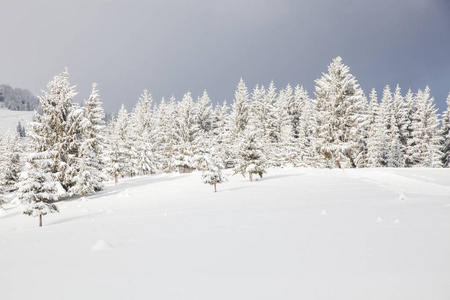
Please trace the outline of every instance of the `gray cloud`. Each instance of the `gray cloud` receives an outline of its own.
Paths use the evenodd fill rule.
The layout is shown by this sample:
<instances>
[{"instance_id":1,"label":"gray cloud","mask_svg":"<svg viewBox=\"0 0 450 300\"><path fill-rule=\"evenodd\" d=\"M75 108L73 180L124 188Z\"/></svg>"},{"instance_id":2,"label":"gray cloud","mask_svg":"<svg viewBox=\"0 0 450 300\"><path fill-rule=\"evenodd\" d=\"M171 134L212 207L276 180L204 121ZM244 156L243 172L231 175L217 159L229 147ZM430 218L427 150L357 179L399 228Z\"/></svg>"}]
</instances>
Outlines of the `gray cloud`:
<instances>
[{"instance_id":1,"label":"gray cloud","mask_svg":"<svg viewBox=\"0 0 450 300\"><path fill-rule=\"evenodd\" d=\"M45 1L6 1L2 6L0 25L4 33L0 50L0 82L30 89L36 93L45 88L48 81L67 66L71 74L71 83L78 85L79 99L88 97L91 82L97 82L107 111L117 111L122 102L132 108L144 88L149 89L158 102L162 96L169 97L173 94L179 99L187 90L198 96L206 88L214 101L232 100L236 84L242 75L251 90L257 82L267 85L273 79L278 88L283 88L287 83L304 85L312 96L315 80L324 72L331 59L340 55L359 81L367 94L373 86L380 92L386 83L393 86L399 83L405 93L408 88L415 90L430 85L439 107L443 109L446 96L450 90L450 61L448 53L450 46L450 7L447 1L422 1L418 0L342 1L256 1L208 1L204 0L182 1L61 1L49 0Z\"/></svg>"}]
</instances>

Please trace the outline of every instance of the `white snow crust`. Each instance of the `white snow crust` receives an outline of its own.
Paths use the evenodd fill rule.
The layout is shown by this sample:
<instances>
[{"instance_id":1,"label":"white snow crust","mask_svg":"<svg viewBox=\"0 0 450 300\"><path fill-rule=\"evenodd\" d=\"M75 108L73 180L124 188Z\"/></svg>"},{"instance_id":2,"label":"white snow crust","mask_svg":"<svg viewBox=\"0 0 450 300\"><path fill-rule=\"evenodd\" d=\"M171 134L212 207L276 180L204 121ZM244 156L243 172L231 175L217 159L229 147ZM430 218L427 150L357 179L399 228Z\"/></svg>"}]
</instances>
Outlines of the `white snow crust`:
<instances>
[{"instance_id":1,"label":"white snow crust","mask_svg":"<svg viewBox=\"0 0 450 300\"><path fill-rule=\"evenodd\" d=\"M6 213L0 217L0 282L2 299L173 299L326 299L334 300L369 299L450 300L450 169L361 169L355 170L286 168L267 170L263 181L253 182L241 176L229 176L229 182L219 185L217 194L202 181L201 173L171 175L167 174L121 179L118 185L108 182L104 191L86 197L88 201L65 201L59 203L60 213L43 216L43 227L38 227L38 219L23 215L20 205L9 203L2 206ZM399 201L400 192L408 196L406 201ZM322 211L328 212L326 217L320 216Z\"/></svg>"}]
</instances>

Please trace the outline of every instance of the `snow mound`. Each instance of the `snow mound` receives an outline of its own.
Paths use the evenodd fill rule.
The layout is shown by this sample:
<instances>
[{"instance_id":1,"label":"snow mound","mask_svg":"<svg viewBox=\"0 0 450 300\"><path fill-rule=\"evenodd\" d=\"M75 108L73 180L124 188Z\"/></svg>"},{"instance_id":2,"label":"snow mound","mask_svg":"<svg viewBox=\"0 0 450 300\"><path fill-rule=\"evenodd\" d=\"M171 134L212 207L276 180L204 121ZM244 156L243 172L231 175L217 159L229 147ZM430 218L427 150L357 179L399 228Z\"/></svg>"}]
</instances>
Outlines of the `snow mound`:
<instances>
[{"instance_id":1,"label":"snow mound","mask_svg":"<svg viewBox=\"0 0 450 300\"><path fill-rule=\"evenodd\" d=\"M109 208L111 209L107 209L109 210L105 213L107 214L111 214L115 213L115 210L113 208Z\"/></svg>"},{"instance_id":2,"label":"snow mound","mask_svg":"<svg viewBox=\"0 0 450 300\"><path fill-rule=\"evenodd\" d=\"M398 200L405 201L403 200L407 200L407 197L405 193L403 192L401 192L398 198Z\"/></svg>"},{"instance_id":3,"label":"snow mound","mask_svg":"<svg viewBox=\"0 0 450 300\"><path fill-rule=\"evenodd\" d=\"M394 224L399 224L402 222L398 219L395 219L393 223Z\"/></svg>"},{"instance_id":4,"label":"snow mound","mask_svg":"<svg viewBox=\"0 0 450 300\"><path fill-rule=\"evenodd\" d=\"M320 214L320 215L324 216L328 215L328 212L326 210L322 210Z\"/></svg>"},{"instance_id":5,"label":"snow mound","mask_svg":"<svg viewBox=\"0 0 450 300\"><path fill-rule=\"evenodd\" d=\"M131 197L131 195L128 189L127 189L123 190L123 191L119 193L119 197L125 198L127 197Z\"/></svg>"},{"instance_id":6,"label":"snow mound","mask_svg":"<svg viewBox=\"0 0 450 300\"><path fill-rule=\"evenodd\" d=\"M109 250L113 248L113 247L108 241L104 240L99 240L94 244L96 245L92 246L91 251L100 251Z\"/></svg>"},{"instance_id":7,"label":"snow mound","mask_svg":"<svg viewBox=\"0 0 450 300\"><path fill-rule=\"evenodd\" d=\"M379 216L377 219L377 222L382 223L380 222L384 222L387 221L383 218Z\"/></svg>"},{"instance_id":8,"label":"snow mound","mask_svg":"<svg viewBox=\"0 0 450 300\"><path fill-rule=\"evenodd\" d=\"M14 205L20 205L21 203L21 202L18 197L17 197L13 199L10 203Z\"/></svg>"},{"instance_id":9,"label":"snow mound","mask_svg":"<svg viewBox=\"0 0 450 300\"><path fill-rule=\"evenodd\" d=\"M83 212L89 212L89 209L85 207L83 208Z\"/></svg>"},{"instance_id":10,"label":"snow mound","mask_svg":"<svg viewBox=\"0 0 450 300\"><path fill-rule=\"evenodd\" d=\"M1 207L0 208L0 216L3 216L7 214L5 210Z\"/></svg>"}]
</instances>

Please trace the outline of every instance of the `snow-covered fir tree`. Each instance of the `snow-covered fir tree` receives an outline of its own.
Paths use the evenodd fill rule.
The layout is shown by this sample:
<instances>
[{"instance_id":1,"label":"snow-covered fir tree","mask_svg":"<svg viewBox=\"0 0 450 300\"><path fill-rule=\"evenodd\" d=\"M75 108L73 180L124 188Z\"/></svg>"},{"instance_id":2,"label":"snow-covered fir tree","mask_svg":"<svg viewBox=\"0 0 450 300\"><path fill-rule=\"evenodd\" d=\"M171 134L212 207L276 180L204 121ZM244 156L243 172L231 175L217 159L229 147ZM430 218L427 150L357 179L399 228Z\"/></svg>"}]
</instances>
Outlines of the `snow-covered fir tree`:
<instances>
[{"instance_id":1,"label":"snow-covered fir tree","mask_svg":"<svg viewBox=\"0 0 450 300\"><path fill-rule=\"evenodd\" d=\"M406 145L405 128L407 123L406 116L407 109L403 98L401 94L401 90L398 84L392 98L392 104L390 107L390 118L388 121L387 136L390 141L389 146L388 166L393 167L403 167L405 158L404 156L406 151Z\"/></svg>"},{"instance_id":2,"label":"snow-covered fir tree","mask_svg":"<svg viewBox=\"0 0 450 300\"><path fill-rule=\"evenodd\" d=\"M250 107L249 104L249 94L246 86L242 78L241 78L236 90L234 100L231 106L231 111L229 119L229 128L230 138L234 140L238 139L243 133L247 126L249 122Z\"/></svg>"},{"instance_id":3,"label":"snow-covered fir tree","mask_svg":"<svg viewBox=\"0 0 450 300\"><path fill-rule=\"evenodd\" d=\"M266 95L266 91L264 86L256 85L251 96L249 118L248 125L258 129L260 132L260 142L263 148L263 152L269 156L272 151L270 137L269 124L273 110L273 102L269 101L269 97ZM274 92L275 88L273 82L270 85L270 86Z\"/></svg>"},{"instance_id":4,"label":"snow-covered fir tree","mask_svg":"<svg viewBox=\"0 0 450 300\"><path fill-rule=\"evenodd\" d=\"M55 151L48 142L53 139L46 135L42 135L42 125L44 124L39 123L40 118L36 118L39 121L31 123L28 133L30 141L28 147L28 153L26 159L26 164L25 171L17 184L18 190L18 198L25 203L26 207L24 214L39 217L39 226L42 226L42 217L49 213L59 212L55 203L58 199L60 192L57 190L61 187L53 170L55 166Z\"/></svg>"},{"instance_id":5,"label":"snow-covered fir tree","mask_svg":"<svg viewBox=\"0 0 450 300\"><path fill-rule=\"evenodd\" d=\"M218 124L215 124L215 120L214 111L212 107L210 99L205 89L202 97L198 97L197 101L194 103L195 107L194 113L195 113L195 124L193 126L196 130L193 142L193 155L194 153L193 161L194 167L198 170L205 170L207 163L206 159L206 155L209 151L210 146L213 139L213 128Z\"/></svg>"},{"instance_id":6,"label":"snow-covered fir tree","mask_svg":"<svg viewBox=\"0 0 450 300\"><path fill-rule=\"evenodd\" d=\"M395 119L393 105L394 107L392 93L390 88L387 84L383 91L383 94L381 99L380 108L379 121L383 126L382 130L384 133L379 133L380 138L382 142L383 147L380 160L382 166L389 167L401 167L403 163L403 160L400 154L394 150L398 150L398 146L401 142L400 140L400 136L394 122Z\"/></svg>"},{"instance_id":7,"label":"snow-covered fir tree","mask_svg":"<svg viewBox=\"0 0 450 300\"><path fill-rule=\"evenodd\" d=\"M329 167L357 167L357 158L360 147L358 138L362 127L367 118L366 111L366 99L354 76L349 73L349 68L343 64L341 58L337 56L328 67L328 74L323 74L320 79L316 80L315 92L317 101L318 123L318 142L322 153L327 161Z\"/></svg>"},{"instance_id":8,"label":"snow-covered fir tree","mask_svg":"<svg viewBox=\"0 0 450 300\"><path fill-rule=\"evenodd\" d=\"M2 171L0 174L0 185L4 190L8 189L12 189L19 180L20 173L23 169L22 154L23 156L22 146L19 139L19 135L17 132L11 133L13 132L8 131L5 135L0 142L0 168Z\"/></svg>"},{"instance_id":9,"label":"snow-covered fir tree","mask_svg":"<svg viewBox=\"0 0 450 300\"><path fill-rule=\"evenodd\" d=\"M70 194L74 194L82 196L99 191L103 188L103 182L107 180L107 176L104 173L104 164L102 157L105 145L104 144L105 124L104 120L105 116L99 96L96 83L93 83L91 95L87 101L85 101L85 106L79 110L77 115L74 114L78 110L74 110L72 114L75 118L74 123L78 124L79 131L81 136L79 142L75 159L76 173L74 177L75 184L69 190Z\"/></svg>"},{"instance_id":10,"label":"snow-covered fir tree","mask_svg":"<svg viewBox=\"0 0 450 300\"><path fill-rule=\"evenodd\" d=\"M22 181L19 184L18 194L20 199L26 203L26 208L23 213L35 217L39 217L39 226L42 226L42 217L49 213L59 212L58 208L55 203L58 199L58 184L53 179L50 171L52 155L44 152L30 154L27 164L27 177Z\"/></svg>"},{"instance_id":11,"label":"snow-covered fir tree","mask_svg":"<svg viewBox=\"0 0 450 300\"><path fill-rule=\"evenodd\" d=\"M405 103L406 109L405 120L404 133L403 133L406 144L405 146L404 163L404 167L413 167L413 160L411 156L412 154L410 150L410 142L413 138L413 134L414 129L413 124L413 116L417 109L415 102L416 98L410 88L405 96Z\"/></svg>"},{"instance_id":12,"label":"snow-covered fir tree","mask_svg":"<svg viewBox=\"0 0 450 300\"><path fill-rule=\"evenodd\" d=\"M297 166L308 167L306 166L315 167L323 167L324 163L317 146L317 137L318 131L317 112L313 100L309 98L308 93L303 87L297 86L295 89L294 96L297 108L297 113L298 119L294 123L296 126L294 130L294 142L297 150L295 164Z\"/></svg>"},{"instance_id":13,"label":"snow-covered fir tree","mask_svg":"<svg viewBox=\"0 0 450 300\"><path fill-rule=\"evenodd\" d=\"M440 132L442 139L442 146L441 151L443 155L442 156L442 161L443 167L449 167L450 165L450 92L449 94L446 101L447 106L447 110L443 113L442 117L442 121L441 132Z\"/></svg>"},{"instance_id":14,"label":"snow-covered fir tree","mask_svg":"<svg viewBox=\"0 0 450 300\"><path fill-rule=\"evenodd\" d=\"M134 150L133 161L134 168L142 175L156 173L158 169L156 151L154 143L154 139L155 131L153 118L152 107L153 100L151 95L148 90L144 90L133 111L130 118L130 132Z\"/></svg>"},{"instance_id":15,"label":"snow-covered fir tree","mask_svg":"<svg viewBox=\"0 0 450 300\"><path fill-rule=\"evenodd\" d=\"M50 171L55 180L60 183L66 192L75 184L73 176L76 172L74 161L75 154L78 146L78 130L74 128L78 125L71 122L75 119L71 117L74 109L73 98L76 94L75 89L68 81L69 74L66 68L64 72L56 76L47 85L48 91L43 91L43 95L39 97L42 114L37 113L35 117L36 121L33 125L33 134L36 140L45 140L45 145L42 151L47 151L51 157L52 164L50 167Z\"/></svg>"},{"instance_id":16,"label":"snow-covered fir tree","mask_svg":"<svg viewBox=\"0 0 450 300\"><path fill-rule=\"evenodd\" d=\"M182 101L179 102L177 108L177 115L175 121L175 136L177 143L175 147L175 167L181 172L191 171L194 167L194 155L195 147L194 141L196 140L199 130L196 121L196 112L194 103L190 93L186 93L183 97Z\"/></svg>"},{"instance_id":17,"label":"snow-covered fir tree","mask_svg":"<svg viewBox=\"0 0 450 300\"><path fill-rule=\"evenodd\" d=\"M175 123L177 116L177 107L175 98L172 96L168 102L163 99L155 111L154 119L155 125L155 149L157 157L160 162L159 169L164 172L171 172L175 171L175 160L177 140L176 137L176 128Z\"/></svg>"},{"instance_id":18,"label":"snow-covered fir tree","mask_svg":"<svg viewBox=\"0 0 450 300\"><path fill-rule=\"evenodd\" d=\"M385 127L382 121L382 117L380 114L378 100L376 90L373 88L369 96L368 121L368 129L367 152L367 167L382 167L382 158L383 156L386 138L385 131Z\"/></svg>"},{"instance_id":19,"label":"snow-covered fir tree","mask_svg":"<svg viewBox=\"0 0 450 300\"><path fill-rule=\"evenodd\" d=\"M281 166L288 163L292 163L295 157L292 145L294 137L294 133L292 130L292 122L289 113L289 107L293 97L293 91L289 83L286 88L280 92L278 97L277 97L273 106L273 116L272 129L270 133L271 150L270 157L270 164L274 166Z\"/></svg>"},{"instance_id":20,"label":"snow-covered fir tree","mask_svg":"<svg viewBox=\"0 0 450 300\"><path fill-rule=\"evenodd\" d=\"M240 173L245 177L248 173L250 181L253 181L253 174L258 174L261 178L265 172L266 164L266 160L265 156L263 152L263 146L260 142L260 137L261 133L258 129L253 127L248 127L245 131L243 135L241 135L238 147L237 158L236 165L234 170L234 174Z\"/></svg>"},{"instance_id":21,"label":"snow-covered fir tree","mask_svg":"<svg viewBox=\"0 0 450 300\"><path fill-rule=\"evenodd\" d=\"M225 181L225 177L223 176L221 171L223 168L222 159L218 156L220 152L217 151L215 147L211 147L208 152L205 153L205 163L206 165L203 171L202 176L203 181L205 184L209 184L214 186L214 192L217 192L217 185Z\"/></svg>"},{"instance_id":22,"label":"snow-covered fir tree","mask_svg":"<svg viewBox=\"0 0 450 300\"><path fill-rule=\"evenodd\" d=\"M129 132L129 115L124 105L123 104L116 118L111 121L108 127L107 140L104 157L105 163L105 171L115 179L117 185L119 176L122 177L133 172L133 167L131 162L132 156L131 142Z\"/></svg>"},{"instance_id":23,"label":"snow-covered fir tree","mask_svg":"<svg viewBox=\"0 0 450 300\"><path fill-rule=\"evenodd\" d=\"M410 156L414 166L423 167L442 167L442 162L441 141L441 137L439 134L439 121L437 113L437 110L434 105L434 98L430 96L430 88L427 86L424 91L419 90L416 96L416 110L413 115L413 127L412 138L409 142L410 152L411 152Z\"/></svg>"},{"instance_id":24,"label":"snow-covered fir tree","mask_svg":"<svg viewBox=\"0 0 450 300\"><path fill-rule=\"evenodd\" d=\"M216 145L219 155L224 163L228 161L232 160L233 154L232 142L229 129L229 115L228 113L229 107L226 100L221 105L217 104L215 108L215 117L213 133L213 144Z\"/></svg>"},{"instance_id":25,"label":"snow-covered fir tree","mask_svg":"<svg viewBox=\"0 0 450 300\"><path fill-rule=\"evenodd\" d=\"M197 123L198 130L203 133L210 134L213 128L213 124L214 112L212 107L211 100L206 90L202 93L202 96L198 98L195 104L196 108L195 109L195 114L196 118L195 122Z\"/></svg>"}]
</instances>

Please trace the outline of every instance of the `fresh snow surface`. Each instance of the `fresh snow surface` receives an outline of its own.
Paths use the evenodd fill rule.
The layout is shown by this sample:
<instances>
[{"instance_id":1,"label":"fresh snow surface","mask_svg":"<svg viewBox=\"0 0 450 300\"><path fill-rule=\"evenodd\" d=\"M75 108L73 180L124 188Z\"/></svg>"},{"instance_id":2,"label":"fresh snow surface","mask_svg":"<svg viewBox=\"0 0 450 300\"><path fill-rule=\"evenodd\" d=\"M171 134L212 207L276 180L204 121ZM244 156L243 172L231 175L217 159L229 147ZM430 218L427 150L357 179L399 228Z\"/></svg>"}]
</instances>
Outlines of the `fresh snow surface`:
<instances>
[{"instance_id":1,"label":"fresh snow surface","mask_svg":"<svg viewBox=\"0 0 450 300\"><path fill-rule=\"evenodd\" d=\"M3 136L8 130L15 132L18 124L20 122L22 126L27 127L29 122L33 121L34 115L34 111L15 111L9 110L5 108L0 108L0 129Z\"/></svg>"},{"instance_id":2,"label":"fresh snow surface","mask_svg":"<svg viewBox=\"0 0 450 300\"><path fill-rule=\"evenodd\" d=\"M43 216L43 228L38 228L38 219L23 215L13 193L6 196L5 213L0 218L0 299L328 299L332 300L369 299L450 300L450 169L379 169L341 170L288 168L269 170L262 180L252 183L240 176L229 176L229 182L218 185L218 192L214 194L212 186L202 183L201 174L167 174L118 180L120 184L108 183L105 191L95 195L59 202L60 213ZM400 193L408 196L399 202Z\"/></svg>"}]
</instances>

